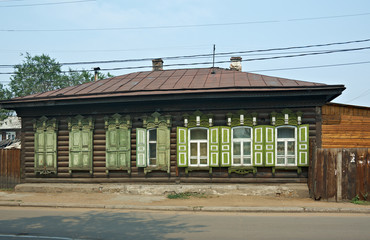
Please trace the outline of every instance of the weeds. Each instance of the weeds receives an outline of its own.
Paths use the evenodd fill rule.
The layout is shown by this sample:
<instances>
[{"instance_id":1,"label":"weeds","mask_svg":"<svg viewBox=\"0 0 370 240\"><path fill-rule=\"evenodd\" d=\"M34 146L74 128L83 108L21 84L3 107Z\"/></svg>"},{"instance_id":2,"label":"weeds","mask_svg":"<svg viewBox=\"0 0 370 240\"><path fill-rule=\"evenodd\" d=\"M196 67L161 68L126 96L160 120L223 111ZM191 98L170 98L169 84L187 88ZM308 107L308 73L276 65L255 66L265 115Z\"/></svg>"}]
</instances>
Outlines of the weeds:
<instances>
[{"instance_id":1,"label":"weeds","mask_svg":"<svg viewBox=\"0 0 370 240\"><path fill-rule=\"evenodd\" d=\"M15 190L12 188L0 188L0 191L7 192L11 192Z\"/></svg>"},{"instance_id":2,"label":"weeds","mask_svg":"<svg viewBox=\"0 0 370 240\"><path fill-rule=\"evenodd\" d=\"M172 199L189 199L190 197L201 198L206 198L207 196L203 193L186 192L184 193L172 193L167 195L167 198Z\"/></svg>"},{"instance_id":3,"label":"weeds","mask_svg":"<svg viewBox=\"0 0 370 240\"><path fill-rule=\"evenodd\" d=\"M360 200L360 198L357 194L351 201L351 203L361 205L370 205L370 202L368 201L367 200L368 193L364 194L362 194L365 200Z\"/></svg>"}]
</instances>

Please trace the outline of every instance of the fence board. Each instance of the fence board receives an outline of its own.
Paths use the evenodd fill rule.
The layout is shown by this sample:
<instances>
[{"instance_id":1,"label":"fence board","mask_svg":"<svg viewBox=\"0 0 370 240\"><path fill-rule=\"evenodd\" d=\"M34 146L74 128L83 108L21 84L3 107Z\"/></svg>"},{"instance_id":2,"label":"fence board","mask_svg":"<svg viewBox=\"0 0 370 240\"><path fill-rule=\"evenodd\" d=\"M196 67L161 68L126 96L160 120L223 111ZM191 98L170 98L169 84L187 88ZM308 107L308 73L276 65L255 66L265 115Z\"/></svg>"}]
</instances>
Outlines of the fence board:
<instances>
[{"instance_id":1,"label":"fence board","mask_svg":"<svg viewBox=\"0 0 370 240\"><path fill-rule=\"evenodd\" d=\"M357 196L362 200L366 198L369 200L370 186L370 148L351 148L349 149L335 148L326 149L322 148L318 148L313 155L308 179L311 196L315 199L338 200L350 200Z\"/></svg>"},{"instance_id":2,"label":"fence board","mask_svg":"<svg viewBox=\"0 0 370 240\"><path fill-rule=\"evenodd\" d=\"M19 183L20 183L20 150L18 149L12 149L8 150L2 149L0 151L0 188L12 188Z\"/></svg>"}]
</instances>

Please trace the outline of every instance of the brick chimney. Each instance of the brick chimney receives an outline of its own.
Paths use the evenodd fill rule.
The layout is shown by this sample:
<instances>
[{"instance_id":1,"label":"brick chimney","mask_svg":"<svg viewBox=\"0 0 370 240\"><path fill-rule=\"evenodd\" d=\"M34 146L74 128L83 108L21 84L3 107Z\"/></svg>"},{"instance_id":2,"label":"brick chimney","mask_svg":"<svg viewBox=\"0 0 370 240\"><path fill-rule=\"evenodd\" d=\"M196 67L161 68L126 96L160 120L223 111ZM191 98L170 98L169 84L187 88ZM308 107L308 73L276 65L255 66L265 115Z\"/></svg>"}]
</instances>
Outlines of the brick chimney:
<instances>
[{"instance_id":1,"label":"brick chimney","mask_svg":"<svg viewBox=\"0 0 370 240\"><path fill-rule=\"evenodd\" d=\"M238 71L241 71L242 70L242 66L241 64L242 58L240 57L231 57L230 59L231 63L230 65L230 69Z\"/></svg>"},{"instance_id":2,"label":"brick chimney","mask_svg":"<svg viewBox=\"0 0 370 240\"><path fill-rule=\"evenodd\" d=\"M160 58L156 59L153 59L152 62L152 71L159 71L163 70L163 60Z\"/></svg>"}]
</instances>

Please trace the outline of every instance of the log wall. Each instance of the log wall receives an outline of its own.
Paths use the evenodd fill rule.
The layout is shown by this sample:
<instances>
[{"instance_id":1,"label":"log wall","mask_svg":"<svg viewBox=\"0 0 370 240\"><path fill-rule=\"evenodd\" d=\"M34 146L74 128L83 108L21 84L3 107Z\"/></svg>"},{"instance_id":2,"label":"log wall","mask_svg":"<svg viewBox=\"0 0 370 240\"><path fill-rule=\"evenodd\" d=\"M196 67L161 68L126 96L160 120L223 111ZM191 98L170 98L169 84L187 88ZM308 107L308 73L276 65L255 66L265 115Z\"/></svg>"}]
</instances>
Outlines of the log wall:
<instances>
[{"instance_id":1,"label":"log wall","mask_svg":"<svg viewBox=\"0 0 370 240\"><path fill-rule=\"evenodd\" d=\"M56 118L58 122L57 145L57 158L58 174L51 176L42 176L34 174L34 133L32 120L41 116L29 117L22 117L22 166L23 170L22 181L25 182L178 182L187 182L191 183L214 182L236 183L247 182L307 182L307 178L308 168L303 168L302 174L298 174L296 170L276 170L275 175L272 174L271 168L259 168L256 176L251 173L241 175L234 173L228 174L227 168L212 168L213 172L211 176L208 171L192 171L186 176L184 168L177 168L176 135L176 126L183 126L183 120L182 115L186 112L159 112L164 115L170 114L172 117L172 125L170 139L170 173L168 176L167 172L155 171L145 174L143 168L136 167L136 128L142 127L142 119L143 113L130 114L132 122L131 137L131 175L124 171L110 171L108 176L105 170L105 135L104 120L105 114L83 115L93 117L95 121L95 126L93 134L93 174L91 175L88 171L74 172L70 175L68 170L69 160L69 132L67 126L67 117L73 117L76 115L69 115L61 116L59 110L58 114L52 115L47 115L48 118ZM291 111L303 111L302 123L310 125L310 140L315 142L317 133L318 120L315 108L298 108ZM201 111L205 114L212 113L214 121L214 126L226 126L226 115L229 111ZM256 111L258 114L258 125L270 124L269 114L273 111L280 111L283 109L263 109ZM119 113L123 115L128 113L116 111L110 114ZM154 112L146 113L148 116ZM191 115L194 111L187 113Z\"/></svg>"}]
</instances>

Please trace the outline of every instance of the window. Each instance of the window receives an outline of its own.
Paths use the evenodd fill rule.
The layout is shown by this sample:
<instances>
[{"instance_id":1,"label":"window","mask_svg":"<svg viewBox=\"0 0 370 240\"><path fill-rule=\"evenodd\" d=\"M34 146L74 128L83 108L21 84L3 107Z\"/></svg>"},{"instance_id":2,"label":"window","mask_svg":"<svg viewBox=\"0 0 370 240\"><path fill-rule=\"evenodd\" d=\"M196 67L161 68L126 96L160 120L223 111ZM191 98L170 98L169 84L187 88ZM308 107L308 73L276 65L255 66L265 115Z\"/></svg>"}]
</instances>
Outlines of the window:
<instances>
[{"instance_id":1,"label":"window","mask_svg":"<svg viewBox=\"0 0 370 240\"><path fill-rule=\"evenodd\" d=\"M208 166L208 129L206 128L193 128L189 129L189 153L190 159L189 166Z\"/></svg>"},{"instance_id":2,"label":"window","mask_svg":"<svg viewBox=\"0 0 370 240\"><path fill-rule=\"evenodd\" d=\"M113 114L115 115L105 117L106 139L106 173L112 170L126 170L129 174L131 171L131 156L130 152L131 148L131 124L130 115L123 116L119 114Z\"/></svg>"},{"instance_id":3,"label":"window","mask_svg":"<svg viewBox=\"0 0 370 240\"><path fill-rule=\"evenodd\" d=\"M16 134L14 131L9 131L11 132L6 132L6 139L9 140L15 140Z\"/></svg>"},{"instance_id":4,"label":"window","mask_svg":"<svg viewBox=\"0 0 370 240\"><path fill-rule=\"evenodd\" d=\"M80 115L76 116L76 117L68 119L69 135L69 173L72 174L72 171L89 171L92 175L93 167L92 159L93 157L93 131L94 125L92 117L85 118Z\"/></svg>"},{"instance_id":5,"label":"window","mask_svg":"<svg viewBox=\"0 0 370 240\"><path fill-rule=\"evenodd\" d=\"M170 164L170 129L164 126L160 126L162 127L146 129L142 128L136 128L136 135L137 139L136 141L137 167L145 167L144 172L146 173L152 170L158 170L165 171L169 172Z\"/></svg>"},{"instance_id":6,"label":"window","mask_svg":"<svg viewBox=\"0 0 370 240\"><path fill-rule=\"evenodd\" d=\"M49 119L44 116L39 119L34 120L34 163L34 169L35 173L46 174L57 173L57 129L58 127L56 119Z\"/></svg>"},{"instance_id":7,"label":"window","mask_svg":"<svg viewBox=\"0 0 370 240\"><path fill-rule=\"evenodd\" d=\"M296 141L297 131L296 127L290 126L286 126L282 127L277 127L276 130L276 134L277 138L276 143L276 159L277 157L276 165L279 166L295 166L297 165L296 156L296 152L297 150L296 145Z\"/></svg>"},{"instance_id":8,"label":"window","mask_svg":"<svg viewBox=\"0 0 370 240\"><path fill-rule=\"evenodd\" d=\"M148 143L147 147L148 151L147 158L147 162L148 166L156 166L157 164L157 129L151 129L147 130L147 135Z\"/></svg>"},{"instance_id":9,"label":"window","mask_svg":"<svg viewBox=\"0 0 370 240\"><path fill-rule=\"evenodd\" d=\"M252 165L252 128L248 127L236 127L232 128L232 165L235 166L245 166Z\"/></svg>"}]
</instances>

